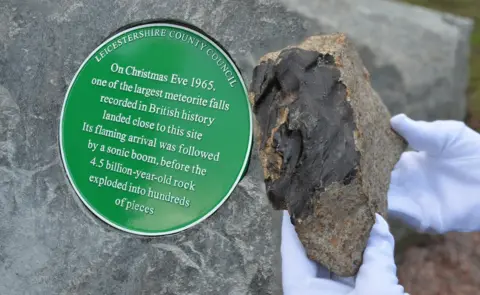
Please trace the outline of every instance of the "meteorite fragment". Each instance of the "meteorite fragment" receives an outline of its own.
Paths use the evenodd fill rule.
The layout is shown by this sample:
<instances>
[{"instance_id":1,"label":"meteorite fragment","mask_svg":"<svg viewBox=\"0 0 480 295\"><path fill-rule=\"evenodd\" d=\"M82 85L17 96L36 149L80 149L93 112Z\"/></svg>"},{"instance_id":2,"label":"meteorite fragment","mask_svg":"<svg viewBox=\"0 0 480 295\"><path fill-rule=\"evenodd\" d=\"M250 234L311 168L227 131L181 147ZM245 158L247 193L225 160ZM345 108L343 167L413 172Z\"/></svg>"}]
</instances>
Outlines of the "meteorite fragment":
<instances>
[{"instance_id":1,"label":"meteorite fragment","mask_svg":"<svg viewBox=\"0 0 480 295\"><path fill-rule=\"evenodd\" d=\"M362 256L377 212L386 218L387 206L387 192L392 169L406 147L405 141L392 131L389 124L390 114L378 95L371 87L368 73L353 46L343 34L310 37L299 45L265 55L254 70L249 96L255 116L255 135L264 172L267 195L275 209L288 210L296 230L309 258L320 263L339 276L351 276L356 274L362 262Z\"/></svg>"}]
</instances>

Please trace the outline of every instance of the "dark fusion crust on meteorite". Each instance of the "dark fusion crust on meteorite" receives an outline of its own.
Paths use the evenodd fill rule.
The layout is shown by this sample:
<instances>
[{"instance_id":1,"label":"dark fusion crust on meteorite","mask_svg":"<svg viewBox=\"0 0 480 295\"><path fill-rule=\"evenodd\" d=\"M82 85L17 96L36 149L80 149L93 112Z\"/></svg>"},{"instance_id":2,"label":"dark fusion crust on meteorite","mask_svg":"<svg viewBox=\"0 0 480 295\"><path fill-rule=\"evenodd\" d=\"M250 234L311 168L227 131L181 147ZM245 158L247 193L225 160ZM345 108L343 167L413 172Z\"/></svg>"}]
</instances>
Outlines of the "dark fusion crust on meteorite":
<instances>
[{"instance_id":1,"label":"dark fusion crust on meteorite","mask_svg":"<svg viewBox=\"0 0 480 295\"><path fill-rule=\"evenodd\" d=\"M264 159L265 182L269 199L275 209L289 209L293 224L296 218L303 218L312 213L312 199L333 183L349 184L356 176L361 156L355 147L354 135L355 125L352 108L347 100L347 88L340 80L341 74L332 55L296 48L290 48L281 51L276 63L270 59L263 62L255 68L250 91L253 95L253 108L261 134L259 145L260 152Z\"/></svg>"},{"instance_id":2,"label":"dark fusion crust on meteorite","mask_svg":"<svg viewBox=\"0 0 480 295\"><path fill-rule=\"evenodd\" d=\"M342 34L311 36L301 43L283 50L268 53L260 59L260 65L256 67L249 95L255 114L255 137L270 199L276 209L289 211L298 236L310 259L319 263L338 276L353 276L358 273L371 229L375 222L375 212L387 218L387 194L391 172L405 148L405 141L391 130L390 123L390 114L378 95L371 87L368 74L353 44Z\"/></svg>"}]
</instances>

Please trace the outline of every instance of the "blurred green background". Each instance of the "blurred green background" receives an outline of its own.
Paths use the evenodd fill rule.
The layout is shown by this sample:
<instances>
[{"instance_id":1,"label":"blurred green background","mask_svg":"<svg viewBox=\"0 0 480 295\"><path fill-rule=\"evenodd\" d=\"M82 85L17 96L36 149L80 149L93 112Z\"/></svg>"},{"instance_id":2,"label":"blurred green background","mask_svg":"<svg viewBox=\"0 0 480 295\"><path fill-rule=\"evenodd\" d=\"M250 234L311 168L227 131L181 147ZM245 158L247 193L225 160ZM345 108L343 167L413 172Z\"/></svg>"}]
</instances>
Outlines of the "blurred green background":
<instances>
[{"instance_id":1,"label":"blurred green background","mask_svg":"<svg viewBox=\"0 0 480 295\"><path fill-rule=\"evenodd\" d=\"M470 77L469 85L467 93L468 101L468 105L467 124L478 131L480 131L480 0L402 0L405 2L433 9L458 15L468 17L473 19L475 23L471 38Z\"/></svg>"}]
</instances>

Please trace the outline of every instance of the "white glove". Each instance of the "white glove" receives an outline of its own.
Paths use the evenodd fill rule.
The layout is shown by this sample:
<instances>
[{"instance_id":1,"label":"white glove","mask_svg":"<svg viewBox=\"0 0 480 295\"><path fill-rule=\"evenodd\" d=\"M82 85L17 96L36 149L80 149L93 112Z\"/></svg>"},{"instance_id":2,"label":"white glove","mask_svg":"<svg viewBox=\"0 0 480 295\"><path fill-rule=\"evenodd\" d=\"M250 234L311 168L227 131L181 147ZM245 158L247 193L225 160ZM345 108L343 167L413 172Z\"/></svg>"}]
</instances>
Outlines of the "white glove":
<instances>
[{"instance_id":1,"label":"white glove","mask_svg":"<svg viewBox=\"0 0 480 295\"><path fill-rule=\"evenodd\" d=\"M342 278L335 276L331 277L327 269L308 259L305 251L290 220L289 214L285 210L282 223L282 242L281 246L282 262L283 291L285 295L383 295L404 295L404 288L398 284L394 259L394 240L389 231L389 226L380 215L376 214L376 222L372 229L368 244L363 256L363 262L356 277Z\"/></svg>"},{"instance_id":2,"label":"white glove","mask_svg":"<svg viewBox=\"0 0 480 295\"><path fill-rule=\"evenodd\" d=\"M412 149L417 151L403 153L392 173L388 196L389 216L397 217L413 227L419 231L428 232L445 233L451 231L459 231L464 232L480 230L480 135L461 122L455 121L439 121L431 122L415 121L402 114L391 118L391 124L393 129L407 140Z\"/></svg>"}]
</instances>

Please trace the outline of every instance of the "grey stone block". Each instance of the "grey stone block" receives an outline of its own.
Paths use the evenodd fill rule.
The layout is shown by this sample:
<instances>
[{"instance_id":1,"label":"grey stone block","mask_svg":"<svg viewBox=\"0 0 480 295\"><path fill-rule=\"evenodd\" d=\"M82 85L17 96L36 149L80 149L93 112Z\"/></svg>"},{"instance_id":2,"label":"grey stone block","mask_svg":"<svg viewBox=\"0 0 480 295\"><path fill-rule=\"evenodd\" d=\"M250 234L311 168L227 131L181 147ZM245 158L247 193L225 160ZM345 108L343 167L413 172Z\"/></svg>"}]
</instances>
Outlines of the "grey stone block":
<instances>
[{"instance_id":1,"label":"grey stone block","mask_svg":"<svg viewBox=\"0 0 480 295\"><path fill-rule=\"evenodd\" d=\"M367 66L372 74L373 84L393 113L404 111L416 117L462 117L464 109L464 90L466 81L467 43L471 22L393 3L383 5L378 1L334 1L346 5L338 6L332 1L321 1L323 8L312 1L309 13L302 0L294 10L287 10L291 3L283 4L275 0L221 1L197 0L179 1L136 0L120 1L72 0L1 0L0 5L0 233L0 294L267 294L278 294L280 277L279 264L280 231L279 216L272 213L265 194L262 171L254 153L248 173L228 201L209 219L188 231L169 237L142 239L113 230L91 216L79 203L63 172L58 149L58 122L66 88L83 60L109 33L130 22L153 18L177 18L198 25L224 44L240 67L248 85L255 62L264 54L299 42L307 36L328 31L345 31L358 45Z\"/></svg>"}]
</instances>

